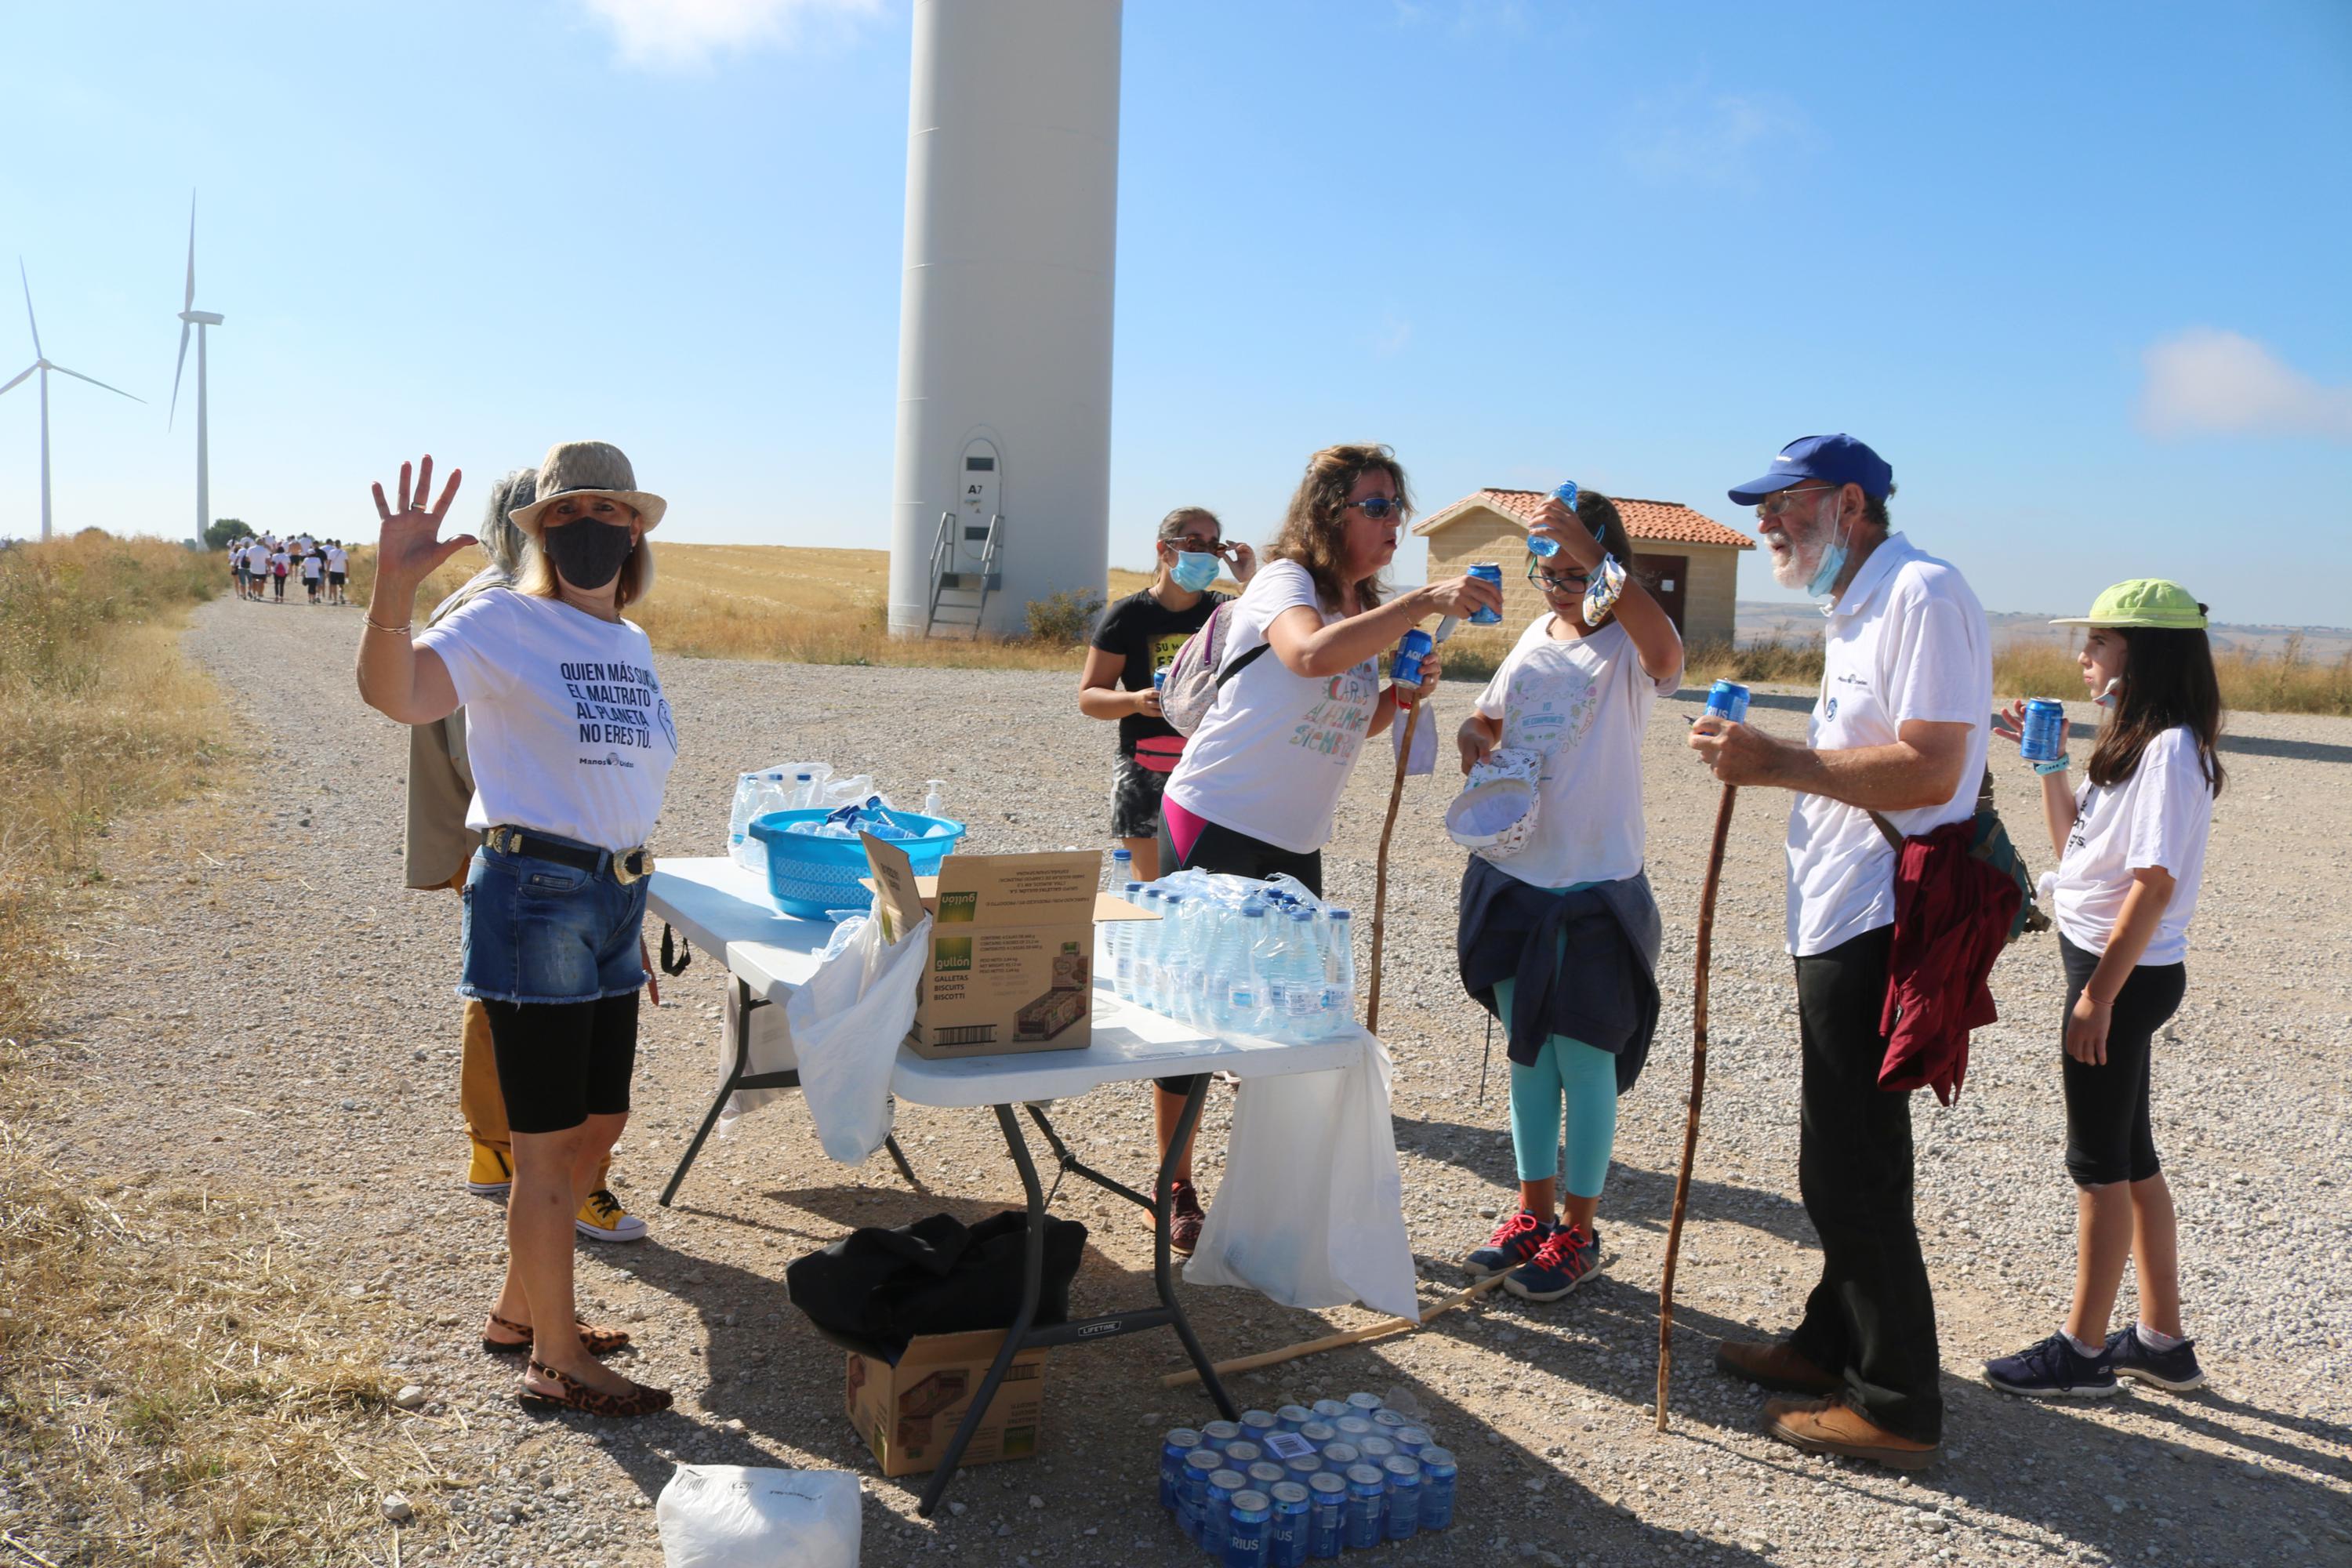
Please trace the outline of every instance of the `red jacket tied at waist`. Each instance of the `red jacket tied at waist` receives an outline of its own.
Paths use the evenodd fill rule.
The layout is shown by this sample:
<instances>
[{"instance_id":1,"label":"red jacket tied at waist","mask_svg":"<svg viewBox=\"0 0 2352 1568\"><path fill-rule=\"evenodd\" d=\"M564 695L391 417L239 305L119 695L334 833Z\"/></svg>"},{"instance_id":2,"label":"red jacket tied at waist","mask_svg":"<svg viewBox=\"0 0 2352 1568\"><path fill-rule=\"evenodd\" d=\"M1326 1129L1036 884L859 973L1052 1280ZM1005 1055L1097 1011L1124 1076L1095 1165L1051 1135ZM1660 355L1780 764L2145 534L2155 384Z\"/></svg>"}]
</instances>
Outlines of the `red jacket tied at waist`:
<instances>
[{"instance_id":1,"label":"red jacket tied at waist","mask_svg":"<svg viewBox=\"0 0 2352 1568\"><path fill-rule=\"evenodd\" d=\"M1901 1091L1931 1086L1943 1104L1952 1103L1965 1077L1970 1030L1994 1023L1998 1014L1986 980L2006 942L2021 896L2013 879L1970 853L1974 822L1966 818L1904 841L1898 852L1888 985L1880 1026L1888 1044L1878 1080L1883 1090Z\"/></svg>"}]
</instances>

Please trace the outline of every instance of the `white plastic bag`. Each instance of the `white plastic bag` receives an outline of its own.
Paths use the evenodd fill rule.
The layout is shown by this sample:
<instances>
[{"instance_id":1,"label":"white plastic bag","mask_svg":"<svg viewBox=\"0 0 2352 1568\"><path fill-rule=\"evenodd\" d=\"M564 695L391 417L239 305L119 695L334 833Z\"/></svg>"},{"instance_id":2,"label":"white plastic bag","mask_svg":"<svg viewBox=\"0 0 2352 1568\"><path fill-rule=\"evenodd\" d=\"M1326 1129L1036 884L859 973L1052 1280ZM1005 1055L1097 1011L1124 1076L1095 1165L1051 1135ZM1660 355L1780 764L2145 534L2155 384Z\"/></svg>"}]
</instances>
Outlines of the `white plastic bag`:
<instances>
[{"instance_id":1,"label":"white plastic bag","mask_svg":"<svg viewBox=\"0 0 2352 1568\"><path fill-rule=\"evenodd\" d=\"M1410 721L1412 729L1412 750L1404 771L1408 776L1426 775L1434 773L1440 723L1433 694L1420 704L1421 712L1417 721L1411 721L1408 714L1399 713L1392 721L1391 728L1392 759L1403 750L1405 728Z\"/></svg>"},{"instance_id":2,"label":"white plastic bag","mask_svg":"<svg viewBox=\"0 0 2352 1568\"><path fill-rule=\"evenodd\" d=\"M740 988L730 978L726 992L718 1066L721 1082L732 1071L738 1039L748 1023L749 1043L745 1068L747 1075L761 1075L794 1068L799 1064L783 1007L772 1005L754 1006L746 1014L740 1003ZM786 1089L736 1089L722 1108L715 1131L722 1141L732 1137L740 1117L793 1091Z\"/></svg>"},{"instance_id":3,"label":"white plastic bag","mask_svg":"<svg viewBox=\"0 0 2352 1568\"><path fill-rule=\"evenodd\" d=\"M893 1114L888 1087L899 1046L914 1021L919 983L929 950L930 918L927 916L896 945L885 945L881 921L870 919L843 923L813 977L794 993L786 1007L786 1022L799 1061L803 1093L825 1154L841 1163L858 1164L881 1147L891 1131Z\"/></svg>"},{"instance_id":4,"label":"white plastic bag","mask_svg":"<svg viewBox=\"0 0 2352 1568\"><path fill-rule=\"evenodd\" d=\"M1362 1055L1342 1069L1244 1079L1237 1092L1225 1171L1185 1277L1193 1285L1248 1285L1284 1305L1317 1310L1360 1300L1374 1310L1409 1317L1420 1312L1413 1259L1402 1213L1402 1187L1391 1120L1391 1062L1384 1044L1360 1031Z\"/></svg>"},{"instance_id":5,"label":"white plastic bag","mask_svg":"<svg viewBox=\"0 0 2352 1568\"><path fill-rule=\"evenodd\" d=\"M862 1542L862 1503L857 1476L846 1471L680 1465L664 1488L656 1504L656 1522L667 1568L857 1568Z\"/></svg>"}]
</instances>

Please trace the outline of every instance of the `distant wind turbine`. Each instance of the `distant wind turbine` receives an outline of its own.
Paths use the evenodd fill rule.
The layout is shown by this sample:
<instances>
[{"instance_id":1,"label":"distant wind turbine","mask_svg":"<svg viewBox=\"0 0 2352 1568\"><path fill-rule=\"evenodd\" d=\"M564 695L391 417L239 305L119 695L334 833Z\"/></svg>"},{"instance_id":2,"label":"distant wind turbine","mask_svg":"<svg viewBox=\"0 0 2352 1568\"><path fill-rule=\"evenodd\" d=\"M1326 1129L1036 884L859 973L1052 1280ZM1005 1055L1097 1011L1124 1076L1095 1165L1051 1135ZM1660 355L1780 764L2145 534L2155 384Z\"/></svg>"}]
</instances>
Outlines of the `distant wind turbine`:
<instances>
[{"instance_id":1,"label":"distant wind turbine","mask_svg":"<svg viewBox=\"0 0 2352 1568\"><path fill-rule=\"evenodd\" d=\"M178 319L183 322L171 409L167 416L167 430L175 418L176 399L184 366L191 328L194 328L198 364L196 393L196 538L203 539L211 523L208 497L208 408L206 392L205 327L222 324L225 318L217 313L194 310L195 282L194 250L195 221L195 197L192 192L190 228L184 306Z\"/></svg>"},{"instance_id":2,"label":"distant wind turbine","mask_svg":"<svg viewBox=\"0 0 2352 1568\"><path fill-rule=\"evenodd\" d=\"M20 273L37 357L33 363L0 388L3 395L39 371L41 510L41 539L50 539L52 531L48 400L48 374L53 370L139 402L144 400L74 370L47 361L41 345L29 293L29 281L20 255Z\"/></svg>"}]
</instances>

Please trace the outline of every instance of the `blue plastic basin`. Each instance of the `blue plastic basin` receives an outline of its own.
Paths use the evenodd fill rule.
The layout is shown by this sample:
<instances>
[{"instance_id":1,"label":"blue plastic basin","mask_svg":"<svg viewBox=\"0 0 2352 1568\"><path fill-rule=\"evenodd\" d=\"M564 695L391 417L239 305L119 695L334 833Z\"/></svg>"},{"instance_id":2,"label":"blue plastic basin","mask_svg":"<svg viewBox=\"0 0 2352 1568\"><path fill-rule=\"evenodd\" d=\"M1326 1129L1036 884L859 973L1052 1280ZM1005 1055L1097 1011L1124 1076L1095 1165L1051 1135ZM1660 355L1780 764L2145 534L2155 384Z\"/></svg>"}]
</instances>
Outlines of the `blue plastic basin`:
<instances>
[{"instance_id":1,"label":"blue plastic basin","mask_svg":"<svg viewBox=\"0 0 2352 1568\"><path fill-rule=\"evenodd\" d=\"M870 873L863 841L792 834L784 830L793 822L823 821L831 812L822 808L776 811L755 817L747 826L751 836L766 847L770 898L783 913L819 920L835 910L868 908L872 895L861 883ZM935 836L892 842L908 853L915 875L932 875L967 830L961 822L890 809L882 815L908 831L924 835L940 826L947 830Z\"/></svg>"}]
</instances>

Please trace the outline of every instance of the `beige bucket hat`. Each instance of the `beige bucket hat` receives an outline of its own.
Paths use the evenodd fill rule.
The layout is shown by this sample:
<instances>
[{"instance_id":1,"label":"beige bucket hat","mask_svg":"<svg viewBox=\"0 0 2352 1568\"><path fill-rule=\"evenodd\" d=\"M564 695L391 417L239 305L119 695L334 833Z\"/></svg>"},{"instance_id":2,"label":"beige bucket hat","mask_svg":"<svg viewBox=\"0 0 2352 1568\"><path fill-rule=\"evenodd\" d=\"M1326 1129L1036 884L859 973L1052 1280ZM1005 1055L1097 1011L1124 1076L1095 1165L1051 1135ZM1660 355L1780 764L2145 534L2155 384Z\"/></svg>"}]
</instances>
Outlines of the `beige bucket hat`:
<instances>
[{"instance_id":1,"label":"beige bucket hat","mask_svg":"<svg viewBox=\"0 0 2352 1568\"><path fill-rule=\"evenodd\" d=\"M537 498L530 505L509 511L509 520L535 540L541 535L539 521L543 510L560 499L587 495L607 497L635 509L642 516L644 531L649 533L661 520L667 507L663 497L637 489L631 462L617 447L600 441L561 442L551 447L538 468Z\"/></svg>"}]
</instances>

